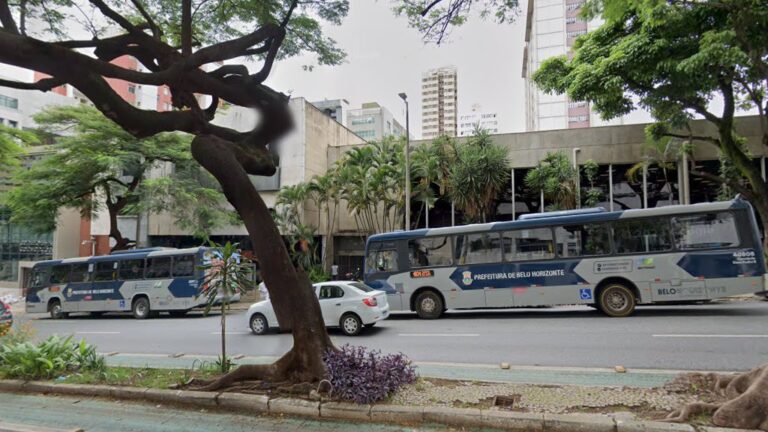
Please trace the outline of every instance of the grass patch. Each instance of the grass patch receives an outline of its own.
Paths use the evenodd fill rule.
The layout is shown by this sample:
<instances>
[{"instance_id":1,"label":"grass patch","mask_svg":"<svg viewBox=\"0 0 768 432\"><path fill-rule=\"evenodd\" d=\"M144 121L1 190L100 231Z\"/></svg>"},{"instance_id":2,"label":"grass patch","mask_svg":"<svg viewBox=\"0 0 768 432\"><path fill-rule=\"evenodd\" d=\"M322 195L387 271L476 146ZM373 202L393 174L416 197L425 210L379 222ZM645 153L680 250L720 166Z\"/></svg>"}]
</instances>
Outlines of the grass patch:
<instances>
[{"instance_id":1,"label":"grass patch","mask_svg":"<svg viewBox=\"0 0 768 432\"><path fill-rule=\"evenodd\" d=\"M184 369L132 368L128 367L108 367L102 372L86 372L73 374L57 379L56 383L79 384L94 384L118 386L128 386L142 388L148 388L165 389L174 384L182 384L193 378L207 379L218 375L217 371L210 368L204 368L192 370Z\"/></svg>"}]
</instances>

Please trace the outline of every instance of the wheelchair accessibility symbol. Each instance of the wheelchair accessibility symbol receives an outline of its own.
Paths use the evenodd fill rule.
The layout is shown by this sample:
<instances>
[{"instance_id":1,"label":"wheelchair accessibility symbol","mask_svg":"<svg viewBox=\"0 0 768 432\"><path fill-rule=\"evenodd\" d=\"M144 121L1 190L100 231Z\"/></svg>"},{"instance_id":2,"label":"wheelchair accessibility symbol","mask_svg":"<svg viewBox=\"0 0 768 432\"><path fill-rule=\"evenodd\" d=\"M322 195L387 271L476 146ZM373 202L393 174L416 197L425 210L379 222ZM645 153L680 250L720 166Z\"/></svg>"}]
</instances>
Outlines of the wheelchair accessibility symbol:
<instances>
[{"instance_id":1,"label":"wheelchair accessibility symbol","mask_svg":"<svg viewBox=\"0 0 768 432\"><path fill-rule=\"evenodd\" d=\"M584 289L580 289L580 299L583 300L592 300L592 293L591 289L587 288L582 288Z\"/></svg>"}]
</instances>

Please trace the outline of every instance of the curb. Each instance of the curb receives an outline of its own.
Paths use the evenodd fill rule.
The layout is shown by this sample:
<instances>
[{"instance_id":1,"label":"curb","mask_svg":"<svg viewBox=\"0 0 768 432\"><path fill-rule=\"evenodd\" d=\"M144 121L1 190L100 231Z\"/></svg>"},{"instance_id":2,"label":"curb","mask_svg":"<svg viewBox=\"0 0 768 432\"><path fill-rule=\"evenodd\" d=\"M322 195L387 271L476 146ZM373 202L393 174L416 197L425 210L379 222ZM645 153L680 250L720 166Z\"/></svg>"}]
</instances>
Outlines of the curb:
<instances>
[{"instance_id":1,"label":"curb","mask_svg":"<svg viewBox=\"0 0 768 432\"><path fill-rule=\"evenodd\" d=\"M596 414L556 414L487 410L472 408L428 407L379 404L373 405L361 405L337 402L323 402L286 398L272 398L262 395L175 390L71 384L57 384L46 382L11 380L0 380L0 392L72 395L148 401L161 404L172 404L196 408L216 408L239 413L248 413L355 421L368 421L400 424L408 426L428 423L469 428L488 428L524 432L538 431L557 432L748 432L747 430L688 425L663 422L619 420L613 417ZM0 432L4 430L0 422Z\"/></svg>"}]
</instances>

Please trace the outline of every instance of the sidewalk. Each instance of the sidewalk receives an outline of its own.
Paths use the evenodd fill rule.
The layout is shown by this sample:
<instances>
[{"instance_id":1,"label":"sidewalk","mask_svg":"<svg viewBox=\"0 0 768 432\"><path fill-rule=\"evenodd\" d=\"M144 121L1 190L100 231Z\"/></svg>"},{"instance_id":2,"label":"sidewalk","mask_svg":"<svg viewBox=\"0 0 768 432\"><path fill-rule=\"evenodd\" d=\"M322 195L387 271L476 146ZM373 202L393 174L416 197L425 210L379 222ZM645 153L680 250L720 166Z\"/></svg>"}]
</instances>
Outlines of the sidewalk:
<instances>
[{"instance_id":1,"label":"sidewalk","mask_svg":"<svg viewBox=\"0 0 768 432\"><path fill-rule=\"evenodd\" d=\"M555 367L513 366L505 370L496 365L481 365L425 362L414 362L420 375L426 377L460 380L524 384L567 385L610 387L652 388L661 386L682 371L630 369L627 373L618 373L611 369L603 368L573 368ZM199 367L202 362L215 362L216 356L186 354L176 357L170 355L150 354L106 353L109 366L172 368L188 368ZM235 364L267 364L276 361L275 357L243 357L235 360Z\"/></svg>"}]
</instances>

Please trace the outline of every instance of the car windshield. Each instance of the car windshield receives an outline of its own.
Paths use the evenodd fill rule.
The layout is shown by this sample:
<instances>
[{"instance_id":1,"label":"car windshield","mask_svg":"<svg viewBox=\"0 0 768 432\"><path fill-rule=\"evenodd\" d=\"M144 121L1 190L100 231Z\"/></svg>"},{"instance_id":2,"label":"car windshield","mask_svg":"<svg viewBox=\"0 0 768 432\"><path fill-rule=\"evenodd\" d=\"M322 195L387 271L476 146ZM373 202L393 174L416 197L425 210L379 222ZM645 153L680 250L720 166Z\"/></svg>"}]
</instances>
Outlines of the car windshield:
<instances>
[{"instance_id":1,"label":"car windshield","mask_svg":"<svg viewBox=\"0 0 768 432\"><path fill-rule=\"evenodd\" d=\"M348 284L348 285L366 293L375 291L374 289L362 283L356 282L352 282Z\"/></svg>"}]
</instances>

